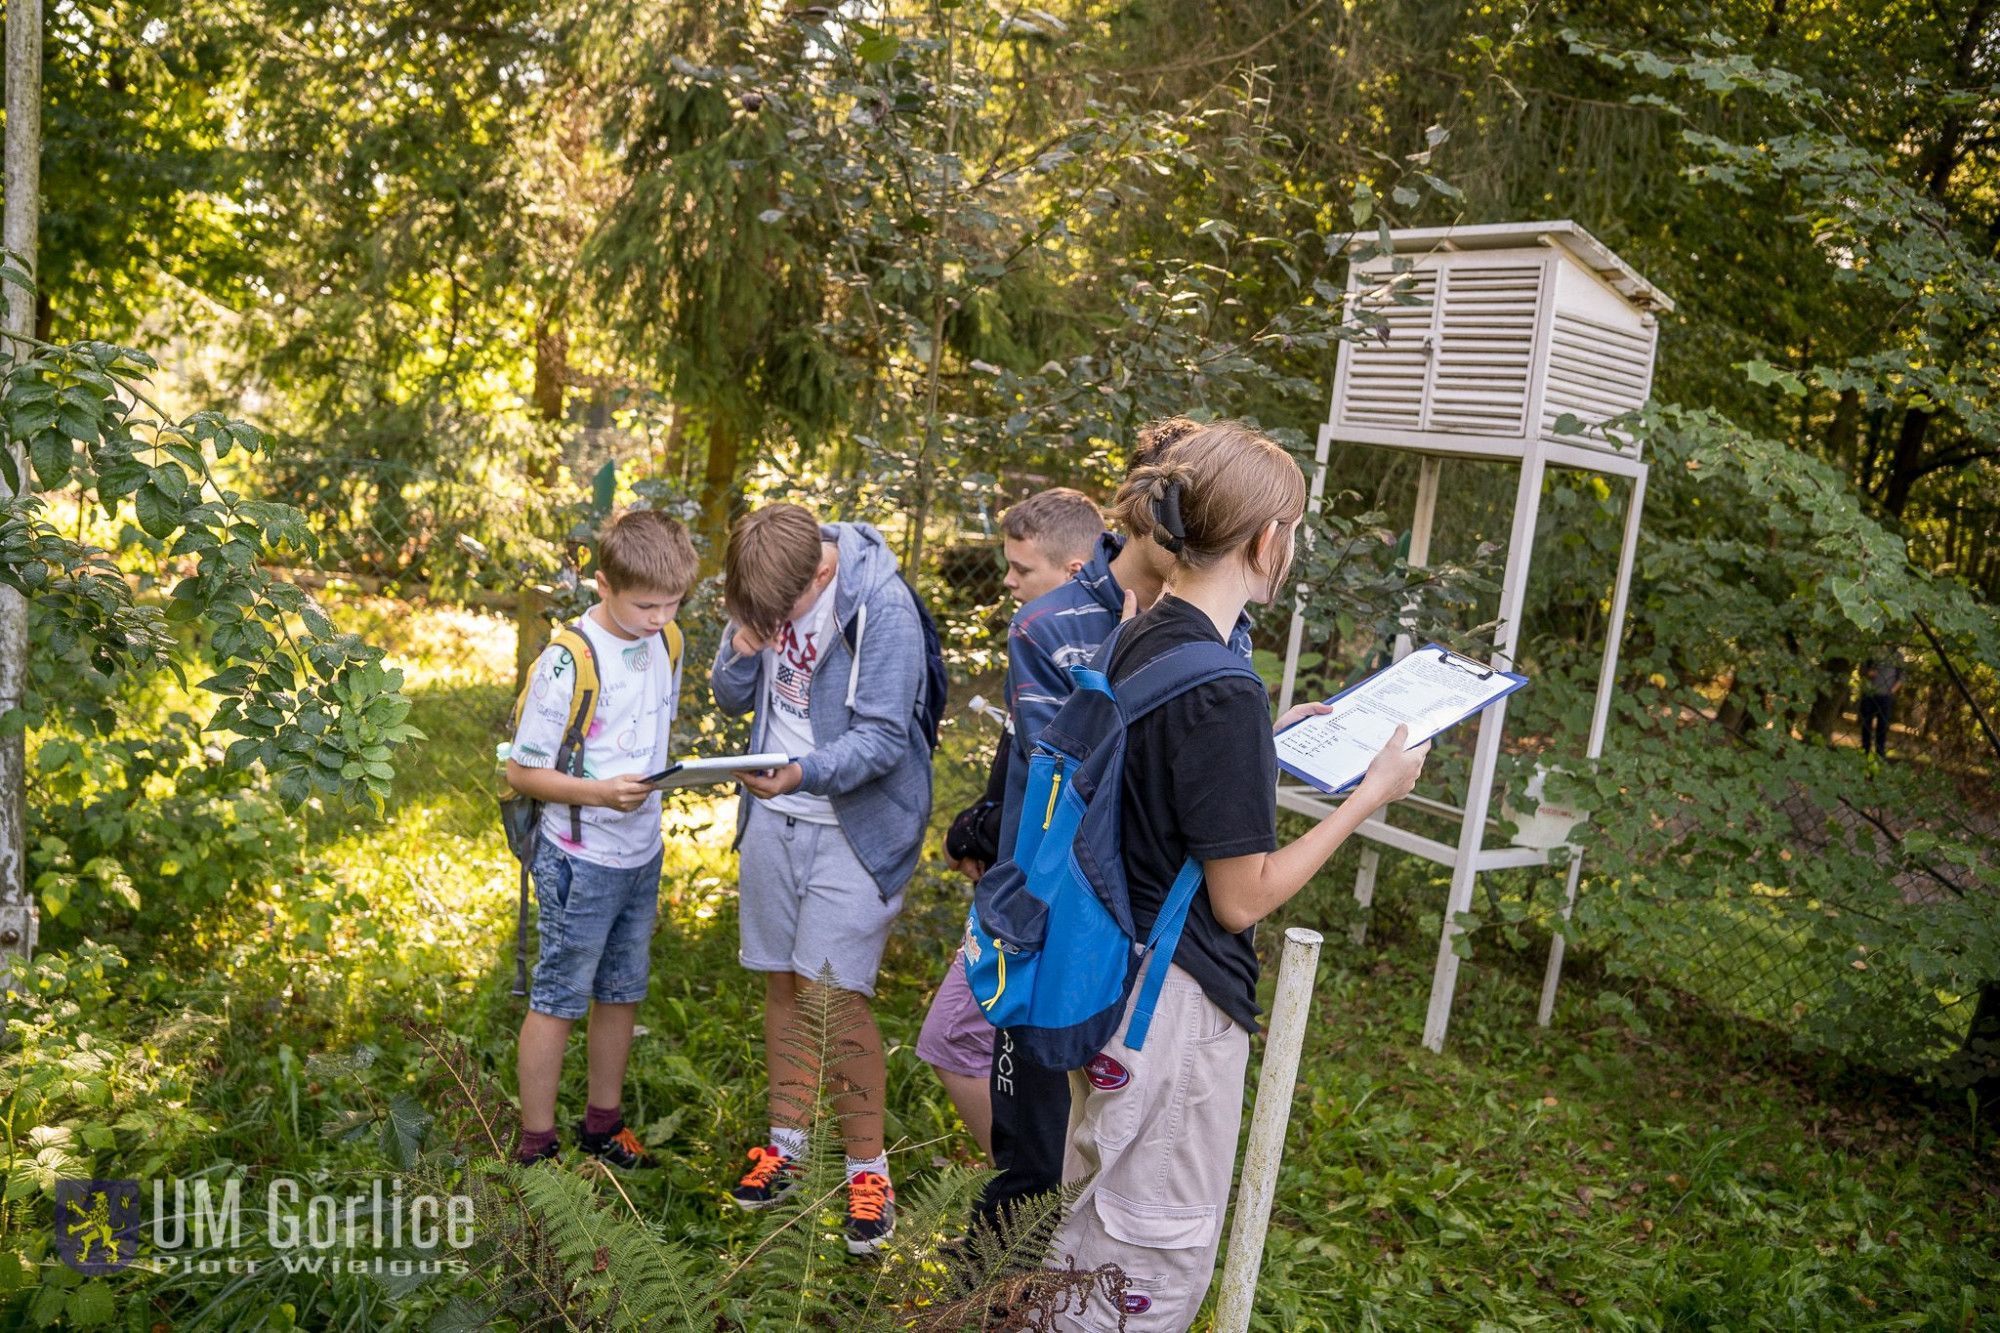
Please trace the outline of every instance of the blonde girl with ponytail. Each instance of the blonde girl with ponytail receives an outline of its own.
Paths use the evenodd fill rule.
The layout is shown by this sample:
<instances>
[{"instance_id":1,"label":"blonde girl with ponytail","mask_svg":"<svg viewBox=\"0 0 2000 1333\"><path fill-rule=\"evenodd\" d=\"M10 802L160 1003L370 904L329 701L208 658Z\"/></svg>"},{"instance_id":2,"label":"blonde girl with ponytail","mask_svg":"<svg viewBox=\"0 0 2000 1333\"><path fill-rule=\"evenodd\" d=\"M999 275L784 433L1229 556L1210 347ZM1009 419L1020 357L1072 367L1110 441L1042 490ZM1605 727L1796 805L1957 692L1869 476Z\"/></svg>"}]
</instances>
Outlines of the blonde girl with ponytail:
<instances>
[{"instance_id":1,"label":"blonde girl with ponytail","mask_svg":"<svg viewBox=\"0 0 2000 1333\"><path fill-rule=\"evenodd\" d=\"M1109 1308L1100 1292L1057 1319L1064 1329L1129 1330L1186 1330L1205 1296L1221 1238L1240 1125L1250 1034L1257 1028L1255 925L1291 898L1368 815L1411 792L1429 748L1408 749L1401 728L1345 802L1310 832L1281 848L1276 837L1276 761L1268 697L1254 681L1234 677L1199 685L1138 720L1128 731L1120 800L1124 861L1137 929L1143 939L1185 859L1199 860L1204 871L1142 1051L1133 1051L1118 1037L1071 1078L1071 1118L1063 1179L1088 1182L1055 1237L1053 1258L1085 1270L1115 1263L1128 1279L1124 1311ZM1106 668L1113 686L1173 647L1203 640L1224 644L1247 604L1272 602L1285 586L1307 497L1305 477L1284 449L1246 426L1225 422L1201 427L1128 476L1115 503L1128 532L1150 533L1169 560L1164 596L1121 630ZM1279 727L1326 706L1308 703L1279 719Z\"/></svg>"}]
</instances>

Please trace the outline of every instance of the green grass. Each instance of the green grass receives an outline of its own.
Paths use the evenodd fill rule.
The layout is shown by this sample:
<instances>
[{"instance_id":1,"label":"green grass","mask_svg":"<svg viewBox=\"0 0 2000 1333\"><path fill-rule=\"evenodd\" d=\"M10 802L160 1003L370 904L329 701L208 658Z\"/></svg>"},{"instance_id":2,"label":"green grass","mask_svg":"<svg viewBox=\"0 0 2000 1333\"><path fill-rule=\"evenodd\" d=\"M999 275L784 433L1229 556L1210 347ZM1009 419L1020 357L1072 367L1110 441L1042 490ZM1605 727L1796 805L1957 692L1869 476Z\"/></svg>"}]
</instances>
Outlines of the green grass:
<instances>
[{"instance_id":1,"label":"green grass","mask_svg":"<svg viewBox=\"0 0 2000 1333\"><path fill-rule=\"evenodd\" d=\"M1286 924L1316 925L1328 933L1258 1301L1258 1328L1974 1329L2000 1323L2000 1155L1959 1106L1795 1057L1782 1035L1664 992L1607 995L1585 957L1571 970L1551 1029L1534 1026L1540 959L1487 945L1462 972L1448 1050L1433 1056L1419 1045L1442 889L1423 868L1387 857L1369 943L1347 944L1352 862L1348 852L1262 932L1268 959ZM407 617L402 628L426 744L407 757L385 821L316 815L321 883L294 891L345 905L330 921L258 905L160 953L189 988L176 997L228 1019L193 1097L217 1131L185 1146L182 1173L226 1162L270 1172L373 1170L372 1149L319 1135L342 1112L409 1087L414 1060L395 1019L435 1021L460 1034L508 1087L521 1002L511 998L514 870L490 816L493 722L504 713L512 641L492 624ZM664 1160L658 1179L627 1187L642 1217L697 1251L747 1253L760 1233L722 1197L764 1127L756 978L737 967L731 804L682 797L671 809L653 989L641 1008L625 1113ZM931 849L884 961L878 1012L889 1048L888 1131L899 1179L913 1181L941 1161L974 1159L939 1085L912 1050L929 997L955 942L966 891ZM288 1302L299 1327L384 1327L396 1314L359 1281L268 1290L148 1286L139 1278L120 1290L133 1324L254 1328ZM991 729L960 714L939 757L938 825L981 786ZM314 1077L305 1057L362 1044L381 1056L359 1081ZM582 1112L582 1045L578 1034L560 1102L565 1120Z\"/></svg>"}]
</instances>

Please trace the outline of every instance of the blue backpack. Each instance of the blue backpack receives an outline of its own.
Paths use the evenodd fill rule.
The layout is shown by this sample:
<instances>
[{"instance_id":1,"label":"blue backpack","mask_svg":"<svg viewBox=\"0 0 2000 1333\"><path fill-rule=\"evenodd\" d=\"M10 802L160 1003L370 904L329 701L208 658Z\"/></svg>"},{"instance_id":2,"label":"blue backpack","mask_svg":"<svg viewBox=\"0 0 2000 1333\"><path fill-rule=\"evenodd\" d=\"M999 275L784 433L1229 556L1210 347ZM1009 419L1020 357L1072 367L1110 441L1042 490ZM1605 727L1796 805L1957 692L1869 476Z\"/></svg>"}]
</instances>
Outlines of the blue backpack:
<instances>
[{"instance_id":1,"label":"blue backpack","mask_svg":"<svg viewBox=\"0 0 2000 1333\"><path fill-rule=\"evenodd\" d=\"M1008 1029L1030 1060L1048 1069L1080 1069L1110 1041L1136 982L1141 989L1124 1042L1135 1051L1143 1047L1162 985L1203 873L1191 857L1180 870L1143 946L1138 943L1122 853L1121 804L1127 728L1190 688L1237 676L1263 683L1241 656L1217 643L1179 645L1144 665L1113 690L1105 673L1119 634L1115 630L1089 667L1072 669L1076 689L1041 733L1031 753L1026 793L1010 858L989 869L976 888L963 942L967 981L989 1023Z\"/></svg>"}]
</instances>

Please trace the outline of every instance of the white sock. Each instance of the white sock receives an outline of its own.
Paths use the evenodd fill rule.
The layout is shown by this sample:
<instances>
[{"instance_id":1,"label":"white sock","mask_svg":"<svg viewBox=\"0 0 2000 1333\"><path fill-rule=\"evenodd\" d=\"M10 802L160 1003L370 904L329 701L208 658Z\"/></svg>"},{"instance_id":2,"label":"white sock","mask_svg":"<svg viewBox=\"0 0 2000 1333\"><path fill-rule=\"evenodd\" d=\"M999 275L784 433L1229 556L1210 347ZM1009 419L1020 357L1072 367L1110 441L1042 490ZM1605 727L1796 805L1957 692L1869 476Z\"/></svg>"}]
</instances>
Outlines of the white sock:
<instances>
[{"instance_id":1,"label":"white sock","mask_svg":"<svg viewBox=\"0 0 2000 1333\"><path fill-rule=\"evenodd\" d=\"M857 1175L864 1172L871 1172L880 1176L885 1180L889 1179L888 1163L885 1151L869 1159L859 1159L848 1156L845 1160L845 1170L846 1178L851 1180Z\"/></svg>"},{"instance_id":2,"label":"white sock","mask_svg":"<svg viewBox=\"0 0 2000 1333\"><path fill-rule=\"evenodd\" d=\"M808 1150L808 1135L805 1129L777 1126L770 1127L769 1146L775 1149L792 1162L802 1161Z\"/></svg>"}]
</instances>

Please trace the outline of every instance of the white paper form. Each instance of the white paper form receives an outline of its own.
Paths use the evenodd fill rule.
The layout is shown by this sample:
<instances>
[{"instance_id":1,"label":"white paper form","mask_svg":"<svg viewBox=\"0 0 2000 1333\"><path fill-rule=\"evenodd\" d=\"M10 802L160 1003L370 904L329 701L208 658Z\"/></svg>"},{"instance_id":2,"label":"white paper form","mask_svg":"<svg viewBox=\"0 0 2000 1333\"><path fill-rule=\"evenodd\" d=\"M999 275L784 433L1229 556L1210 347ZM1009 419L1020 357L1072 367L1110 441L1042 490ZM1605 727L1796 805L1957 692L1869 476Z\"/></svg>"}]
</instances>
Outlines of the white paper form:
<instances>
[{"instance_id":1,"label":"white paper form","mask_svg":"<svg viewBox=\"0 0 2000 1333\"><path fill-rule=\"evenodd\" d=\"M1335 711L1303 719L1275 737L1280 767L1324 792L1340 792L1358 782L1377 753L1389 742L1397 725L1408 725L1408 742L1413 748L1527 684L1527 678L1492 668L1433 643L1411 652L1400 661L1327 701Z\"/></svg>"},{"instance_id":2,"label":"white paper form","mask_svg":"<svg viewBox=\"0 0 2000 1333\"><path fill-rule=\"evenodd\" d=\"M775 769L791 762L789 756L780 752L752 755L728 756L700 759L690 758L646 779L647 785L662 791L685 787L732 782L736 772Z\"/></svg>"}]
</instances>

